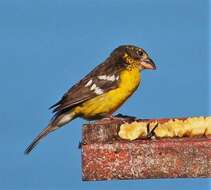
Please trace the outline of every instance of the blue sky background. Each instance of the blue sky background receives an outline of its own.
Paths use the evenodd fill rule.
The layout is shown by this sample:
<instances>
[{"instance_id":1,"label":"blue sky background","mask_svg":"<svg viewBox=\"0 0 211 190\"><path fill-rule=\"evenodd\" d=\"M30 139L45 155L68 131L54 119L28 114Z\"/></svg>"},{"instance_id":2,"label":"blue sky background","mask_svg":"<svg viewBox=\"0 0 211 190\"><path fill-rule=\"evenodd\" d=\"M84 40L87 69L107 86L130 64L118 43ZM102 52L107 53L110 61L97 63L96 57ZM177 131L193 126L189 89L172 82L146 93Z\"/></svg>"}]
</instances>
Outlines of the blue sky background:
<instances>
[{"instance_id":1,"label":"blue sky background","mask_svg":"<svg viewBox=\"0 0 211 190\"><path fill-rule=\"evenodd\" d=\"M62 0L27 0L0 0L0 84L1 88L0 109L1 132L0 137L0 189L26 189L30 190L35 189L59 189L63 190L70 189L85 190L106 189L143 189L154 190L171 188L172 190L183 189L210 189L210 180L204 179L150 180L122 181L95 182L89 183L81 181L81 168L80 151L77 147L81 137L81 127L84 121L78 118L66 127L59 130L45 139L30 156L24 156L23 151L39 131L46 126L52 115L48 108L60 98L66 90L98 64L103 61L114 48L122 44L134 44L146 48L157 65L158 71L144 71L142 85L135 94L118 112L143 118L175 117L209 115L209 91L208 84L211 80L208 76L211 68L208 63L208 21L208 1L178 0L133 0L129 1L115 0L89 0L85 1L79 0L72 1Z\"/></svg>"}]
</instances>

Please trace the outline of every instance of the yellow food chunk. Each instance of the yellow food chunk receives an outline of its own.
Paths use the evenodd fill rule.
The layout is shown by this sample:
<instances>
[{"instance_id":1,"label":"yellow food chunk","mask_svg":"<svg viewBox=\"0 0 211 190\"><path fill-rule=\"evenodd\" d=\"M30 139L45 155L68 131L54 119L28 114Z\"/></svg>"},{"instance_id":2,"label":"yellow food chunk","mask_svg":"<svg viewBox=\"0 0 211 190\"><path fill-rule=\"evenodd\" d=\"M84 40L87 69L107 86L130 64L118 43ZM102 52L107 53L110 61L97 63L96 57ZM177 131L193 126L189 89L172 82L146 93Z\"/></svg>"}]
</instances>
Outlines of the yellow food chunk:
<instances>
[{"instance_id":1,"label":"yellow food chunk","mask_svg":"<svg viewBox=\"0 0 211 190\"><path fill-rule=\"evenodd\" d=\"M141 137L146 137L147 133L147 126L148 124L151 131L156 125L157 123L157 127L154 132L155 132L155 136L160 138L167 137L181 137L188 136L186 137L205 136L211 136L211 117L191 117L193 118L181 119L170 119L164 122L155 121L151 122L144 121L139 122L127 123L120 126L119 136L123 139L132 140L134 140Z\"/></svg>"},{"instance_id":2,"label":"yellow food chunk","mask_svg":"<svg viewBox=\"0 0 211 190\"><path fill-rule=\"evenodd\" d=\"M145 122L135 122L137 121L134 122L129 124L127 123L123 124L120 126L120 130L118 134L122 139L133 140L134 140L142 136L146 136L147 132L147 128L146 127L147 123Z\"/></svg>"}]
</instances>

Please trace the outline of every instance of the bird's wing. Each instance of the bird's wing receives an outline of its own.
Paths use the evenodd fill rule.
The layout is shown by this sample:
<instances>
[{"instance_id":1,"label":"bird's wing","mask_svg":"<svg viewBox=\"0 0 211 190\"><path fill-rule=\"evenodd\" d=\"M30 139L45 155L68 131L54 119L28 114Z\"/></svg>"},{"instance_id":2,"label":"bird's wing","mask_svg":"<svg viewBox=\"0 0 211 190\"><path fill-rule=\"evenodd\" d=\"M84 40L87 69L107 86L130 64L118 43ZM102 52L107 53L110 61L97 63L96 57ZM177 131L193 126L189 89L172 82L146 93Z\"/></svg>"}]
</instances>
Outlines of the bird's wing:
<instances>
[{"instance_id":1,"label":"bird's wing","mask_svg":"<svg viewBox=\"0 0 211 190\"><path fill-rule=\"evenodd\" d=\"M122 70L126 67L125 63L121 61L110 59L108 58L107 60L98 66L80 81L75 85L69 89L67 93L65 93L61 100L49 108L54 108L53 112L59 113L67 111L73 107L88 100L107 92L118 87L119 81L119 75Z\"/></svg>"}]
</instances>

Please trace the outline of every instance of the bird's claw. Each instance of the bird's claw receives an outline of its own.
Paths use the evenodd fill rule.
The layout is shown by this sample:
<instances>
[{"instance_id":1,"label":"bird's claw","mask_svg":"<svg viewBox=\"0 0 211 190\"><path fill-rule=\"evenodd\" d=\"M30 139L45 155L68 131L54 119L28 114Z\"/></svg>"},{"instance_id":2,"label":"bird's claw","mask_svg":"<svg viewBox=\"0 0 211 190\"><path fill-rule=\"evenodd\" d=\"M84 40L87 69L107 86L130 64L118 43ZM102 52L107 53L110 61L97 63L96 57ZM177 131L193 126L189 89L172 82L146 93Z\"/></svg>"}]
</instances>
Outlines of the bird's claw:
<instances>
[{"instance_id":1,"label":"bird's claw","mask_svg":"<svg viewBox=\"0 0 211 190\"><path fill-rule=\"evenodd\" d=\"M108 122L112 122L125 123L132 121L136 120L135 119L135 117L125 115L119 114L118 114L114 116L112 115L107 115L103 118L99 120L96 120L96 123L99 124Z\"/></svg>"},{"instance_id":2,"label":"bird's claw","mask_svg":"<svg viewBox=\"0 0 211 190\"><path fill-rule=\"evenodd\" d=\"M125 120L133 121L137 118L133 116L124 115L120 113L114 116L117 118L120 118L121 120L121 118Z\"/></svg>"}]
</instances>

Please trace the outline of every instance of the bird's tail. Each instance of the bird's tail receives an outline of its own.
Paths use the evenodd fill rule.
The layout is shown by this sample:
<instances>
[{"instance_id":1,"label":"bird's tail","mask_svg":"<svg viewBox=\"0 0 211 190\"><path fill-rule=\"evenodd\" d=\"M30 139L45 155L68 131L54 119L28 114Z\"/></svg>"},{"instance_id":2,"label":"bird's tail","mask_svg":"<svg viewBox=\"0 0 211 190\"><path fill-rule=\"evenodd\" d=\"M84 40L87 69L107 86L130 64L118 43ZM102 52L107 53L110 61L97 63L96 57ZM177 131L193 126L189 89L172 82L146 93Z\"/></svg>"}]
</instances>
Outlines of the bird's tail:
<instances>
[{"instance_id":1,"label":"bird's tail","mask_svg":"<svg viewBox=\"0 0 211 190\"><path fill-rule=\"evenodd\" d=\"M69 112L71 113L62 114L58 116L55 116L46 128L40 133L38 135L33 141L27 148L24 152L25 154L29 154L42 139L50 133L57 129L61 127L75 118L75 113L73 112Z\"/></svg>"}]
</instances>

